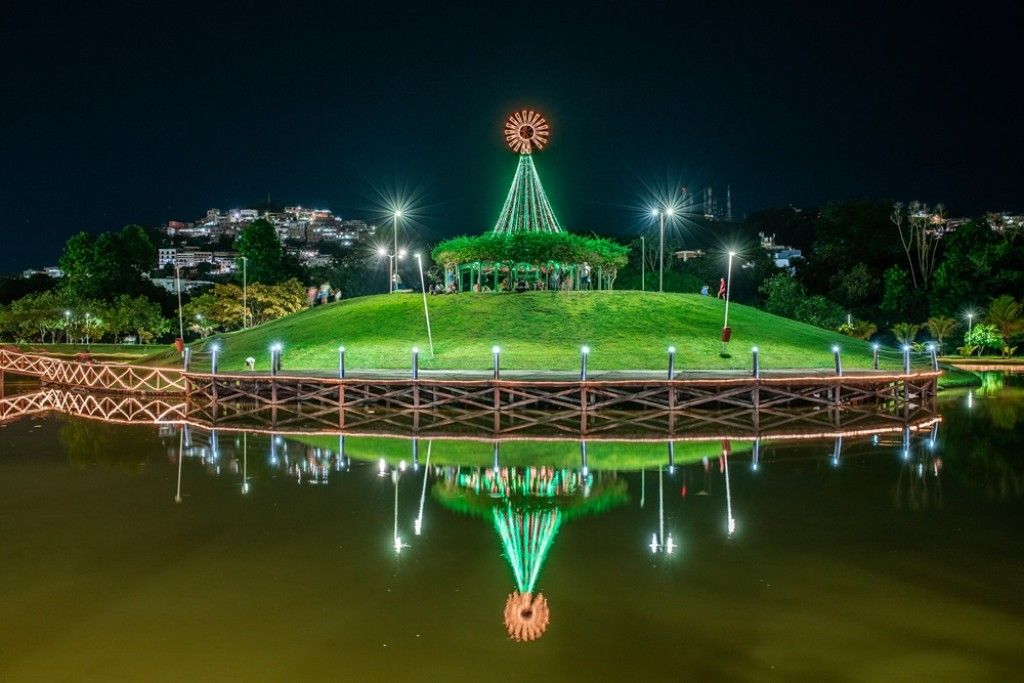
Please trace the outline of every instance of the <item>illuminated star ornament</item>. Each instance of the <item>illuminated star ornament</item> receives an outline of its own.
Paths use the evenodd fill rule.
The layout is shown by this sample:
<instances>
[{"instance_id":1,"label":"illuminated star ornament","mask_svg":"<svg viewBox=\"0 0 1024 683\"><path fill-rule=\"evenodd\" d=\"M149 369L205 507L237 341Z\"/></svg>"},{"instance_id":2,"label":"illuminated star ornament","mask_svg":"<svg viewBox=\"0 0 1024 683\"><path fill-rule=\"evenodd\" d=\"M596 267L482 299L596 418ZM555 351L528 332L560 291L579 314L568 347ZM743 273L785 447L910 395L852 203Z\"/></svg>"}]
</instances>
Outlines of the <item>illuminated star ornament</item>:
<instances>
[{"instance_id":1,"label":"illuminated star ornament","mask_svg":"<svg viewBox=\"0 0 1024 683\"><path fill-rule=\"evenodd\" d=\"M512 114L506 123L505 130L505 137L510 149L524 155L530 155L535 149L540 150L547 144L549 133L549 125L541 115L531 110L524 110Z\"/></svg>"}]
</instances>

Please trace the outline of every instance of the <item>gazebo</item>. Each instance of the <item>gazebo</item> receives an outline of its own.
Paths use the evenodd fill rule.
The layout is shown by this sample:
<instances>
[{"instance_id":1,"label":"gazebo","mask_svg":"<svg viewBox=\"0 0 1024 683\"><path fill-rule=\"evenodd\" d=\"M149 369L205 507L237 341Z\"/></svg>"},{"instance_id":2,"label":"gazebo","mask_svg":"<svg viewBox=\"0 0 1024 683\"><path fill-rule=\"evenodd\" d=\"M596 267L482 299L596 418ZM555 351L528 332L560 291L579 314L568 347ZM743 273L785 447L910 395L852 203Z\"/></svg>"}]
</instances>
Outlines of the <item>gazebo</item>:
<instances>
[{"instance_id":1,"label":"gazebo","mask_svg":"<svg viewBox=\"0 0 1024 683\"><path fill-rule=\"evenodd\" d=\"M556 217L541 183L532 155L532 151L542 149L547 142L550 127L543 117L531 110L514 113L506 123L505 136L510 148L519 154L518 164L507 198L492 231L476 237L464 236L442 242L432 252L433 259L445 268L445 285L455 284L458 291L505 291L531 289L557 290L612 289L618 269L626 264L628 249L612 240L576 235L563 230Z\"/></svg>"}]
</instances>

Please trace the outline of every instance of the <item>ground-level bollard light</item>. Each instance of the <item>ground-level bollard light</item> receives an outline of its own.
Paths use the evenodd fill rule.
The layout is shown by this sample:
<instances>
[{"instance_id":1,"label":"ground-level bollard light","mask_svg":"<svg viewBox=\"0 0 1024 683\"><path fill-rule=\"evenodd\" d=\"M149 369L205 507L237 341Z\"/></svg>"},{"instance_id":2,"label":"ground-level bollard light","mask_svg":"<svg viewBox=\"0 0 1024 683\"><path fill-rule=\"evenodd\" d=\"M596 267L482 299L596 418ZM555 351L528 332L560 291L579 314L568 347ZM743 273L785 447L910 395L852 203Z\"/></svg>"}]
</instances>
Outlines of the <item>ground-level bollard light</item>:
<instances>
[{"instance_id":1,"label":"ground-level bollard light","mask_svg":"<svg viewBox=\"0 0 1024 683\"><path fill-rule=\"evenodd\" d=\"M671 380L674 378L675 370L675 361L676 349L673 345L668 348L668 379Z\"/></svg>"},{"instance_id":2,"label":"ground-level bollard light","mask_svg":"<svg viewBox=\"0 0 1024 683\"><path fill-rule=\"evenodd\" d=\"M497 380L500 376L500 347L495 345L491 349L493 357L493 379Z\"/></svg>"},{"instance_id":3,"label":"ground-level bollard light","mask_svg":"<svg viewBox=\"0 0 1024 683\"><path fill-rule=\"evenodd\" d=\"M760 379L759 349L759 348L755 346L751 349L752 359L752 374L755 379Z\"/></svg>"},{"instance_id":4,"label":"ground-level bollard light","mask_svg":"<svg viewBox=\"0 0 1024 683\"><path fill-rule=\"evenodd\" d=\"M880 346L877 342L872 345L872 366L873 370L878 371L879 369L879 354Z\"/></svg>"},{"instance_id":5,"label":"ground-level bollard light","mask_svg":"<svg viewBox=\"0 0 1024 683\"><path fill-rule=\"evenodd\" d=\"M905 344L903 347L903 368L904 374L909 375L911 370L910 353L911 348L909 344Z\"/></svg>"},{"instance_id":6,"label":"ground-level bollard light","mask_svg":"<svg viewBox=\"0 0 1024 683\"><path fill-rule=\"evenodd\" d=\"M339 372L339 378L344 379L346 375L345 354L346 350L344 346L339 346L338 353L339 351L339 364L338 368Z\"/></svg>"},{"instance_id":7,"label":"ground-level bollard light","mask_svg":"<svg viewBox=\"0 0 1024 683\"><path fill-rule=\"evenodd\" d=\"M832 347L834 358L834 364L835 372L837 376L842 376L842 371L841 356L840 347L837 345Z\"/></svg>"},{"instance_id":8,"label":"ground-level bollard light","mask_svg":"<svg viewBox=\"0 0 1024 683\"><path fill-rule=\"evenodd\" d=\"M218 354L220 350L219 344L215 344L211 345L211 374L216 375L218 368Z\"/></svg>"},{"instance_id":9,"label":"ground-level bollard light","mask_svg":"<svg viewBox=\"0 0 1024 683\"><path fill-rule=\"evenodd\" d=\"M418 347L413 347L412 352L412 377L414 380L418 379L419 369L419 351Z\"/></svg>"},{"instance_id":10,"label":"ground-level bollard light","mask_svg":"<svg viewBox=\"0 0 1024 683\"><path fill-rule=\"evenodd\" d=\"M183 351L183 368L184 372L188 372L190 370L191 354L191 347L185 347Z\"/></svg>"},{"instance_id":11,"label":"ground-level bollard light","mask_svg":"<svg viewBox=\"0 0 1024 683\"><path fill-rule=\"evenodd\" d=\"M929 345L929 349L931 361L931 366L933 371L938 371L939 369L937 355L937 346L933 343Z\"/></svg>"},{"instance_id":12,"label":"ground-level bollard light","mask_svg":"<svg viewBox=\"0 0 1024 683\"><path fill-rule=\"evenodd\" d=\"M587 365L588 357L590 350L588 346L581 346L581 362L580 381L587 381Z\"/></svg>"}]
</instances>

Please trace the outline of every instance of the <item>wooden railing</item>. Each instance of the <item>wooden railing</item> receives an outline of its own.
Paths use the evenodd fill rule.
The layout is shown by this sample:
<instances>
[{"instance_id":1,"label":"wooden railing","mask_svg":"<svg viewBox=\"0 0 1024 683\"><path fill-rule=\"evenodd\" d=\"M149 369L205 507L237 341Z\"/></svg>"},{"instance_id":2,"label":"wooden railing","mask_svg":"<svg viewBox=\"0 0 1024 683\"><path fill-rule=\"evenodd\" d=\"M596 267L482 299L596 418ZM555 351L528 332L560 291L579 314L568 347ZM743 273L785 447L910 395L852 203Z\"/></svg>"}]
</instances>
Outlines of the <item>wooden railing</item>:
<instances>
[{"instance_id":1,"label":"wooden railing","mask_svg":"<svg viewBox=\"0 0 1024 683\"><path fill-rule=\"evenodd\" d=\"M182 372L176 369L132 365L66 360L43 355L29 354L5 348L0 350L0 372L38 377L41 381L67 387L81 388L101 392L158 394L185 394L186 384Z\"/></svg>"}]
</instances>

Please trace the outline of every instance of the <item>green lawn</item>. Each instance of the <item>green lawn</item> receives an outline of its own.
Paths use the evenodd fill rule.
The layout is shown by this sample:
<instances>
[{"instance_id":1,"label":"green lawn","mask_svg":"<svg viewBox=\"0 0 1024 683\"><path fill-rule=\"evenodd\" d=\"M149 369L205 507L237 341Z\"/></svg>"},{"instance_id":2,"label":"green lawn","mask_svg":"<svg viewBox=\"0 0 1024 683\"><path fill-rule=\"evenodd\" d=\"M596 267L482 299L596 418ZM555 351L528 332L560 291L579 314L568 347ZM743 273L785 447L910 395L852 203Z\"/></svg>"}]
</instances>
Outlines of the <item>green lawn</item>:
<instances>
[{"instance_id":1,"label":"green lawn","mask_svg":"<svg viewBox=\"0 0 1024 683\"><path fill-rule=\"evenodd\" d=\"M666 442L591 442L587 444L588 466L594 469L636 470L668 465L668 447ZM499 461L502 466L546 465L556 467L577 467L581 464L580 445L574 441L504 441L500 446ZM432 464L488 467L493 463L493 444L485 441L429 439L421 438L419 442L419 457L421 464L426 461L429 446ZM383 458L393 467L403 460L412 463L412 442L407 438L348 436L345 440L345 455L356 460L375 461ZM676 442L674 450L675 464L681 465L697 461L704 457L715 458L722 454L722 441ZM338 452L337 436L289 436L290 440ZM736 457L749 458L753 442L732 440L729 448Z\"/></svg>"},{"instance_id":2,"label":"green lawn","mask_svg":"<svg viewBox=\"0 0 1024 683\"><path fill-rule=\"evenodd\" d=\"M35 344L17 344L20 350L26 353L32 353L71 358L87 351L94 360L111 361L131 361L151 356L159 349L166 349L166 346L151 344L146 345L136 344L62 344Z\"/></svg>"},{"instance_id":3,"label":"green lawn","mask_svg":"<svg viewBox=\"0 0 1024 683\"><path fill-rule=\"evenodd\" d=\"M269 370L269 348L272 343L282 343L284 371L337 368L338 345L346 345L349 370L409 368L411 348L418 345L423 369L489 369L493 344L501 346L503 369L569 371L578 368L581 345L589 345L591 370L660 369L666 367L666 348L676 346L678 370L750 369L750 347L759 346L762 368L832 368L832 345L840 344L846 368L870 368L871 350L868 343L733 303L729 314L733 334L728 357L722 357L720 338L724 301L690 294L664 294L624 291L575 293L467 294L428 297L436 356L430 358L420 294L375 295L324 305L247 330L217 336L222 348L221 369L241 370L247 356L255 357L257 370ZM897 369L901 356L894 350L884 350L882 368ZM212 338L193 346L199 354L207 350ZM164 353L163 362L178 362L174 353ZM925 358L915 358L915 365L924 365Z\"/></svg>"}]
</instances>

